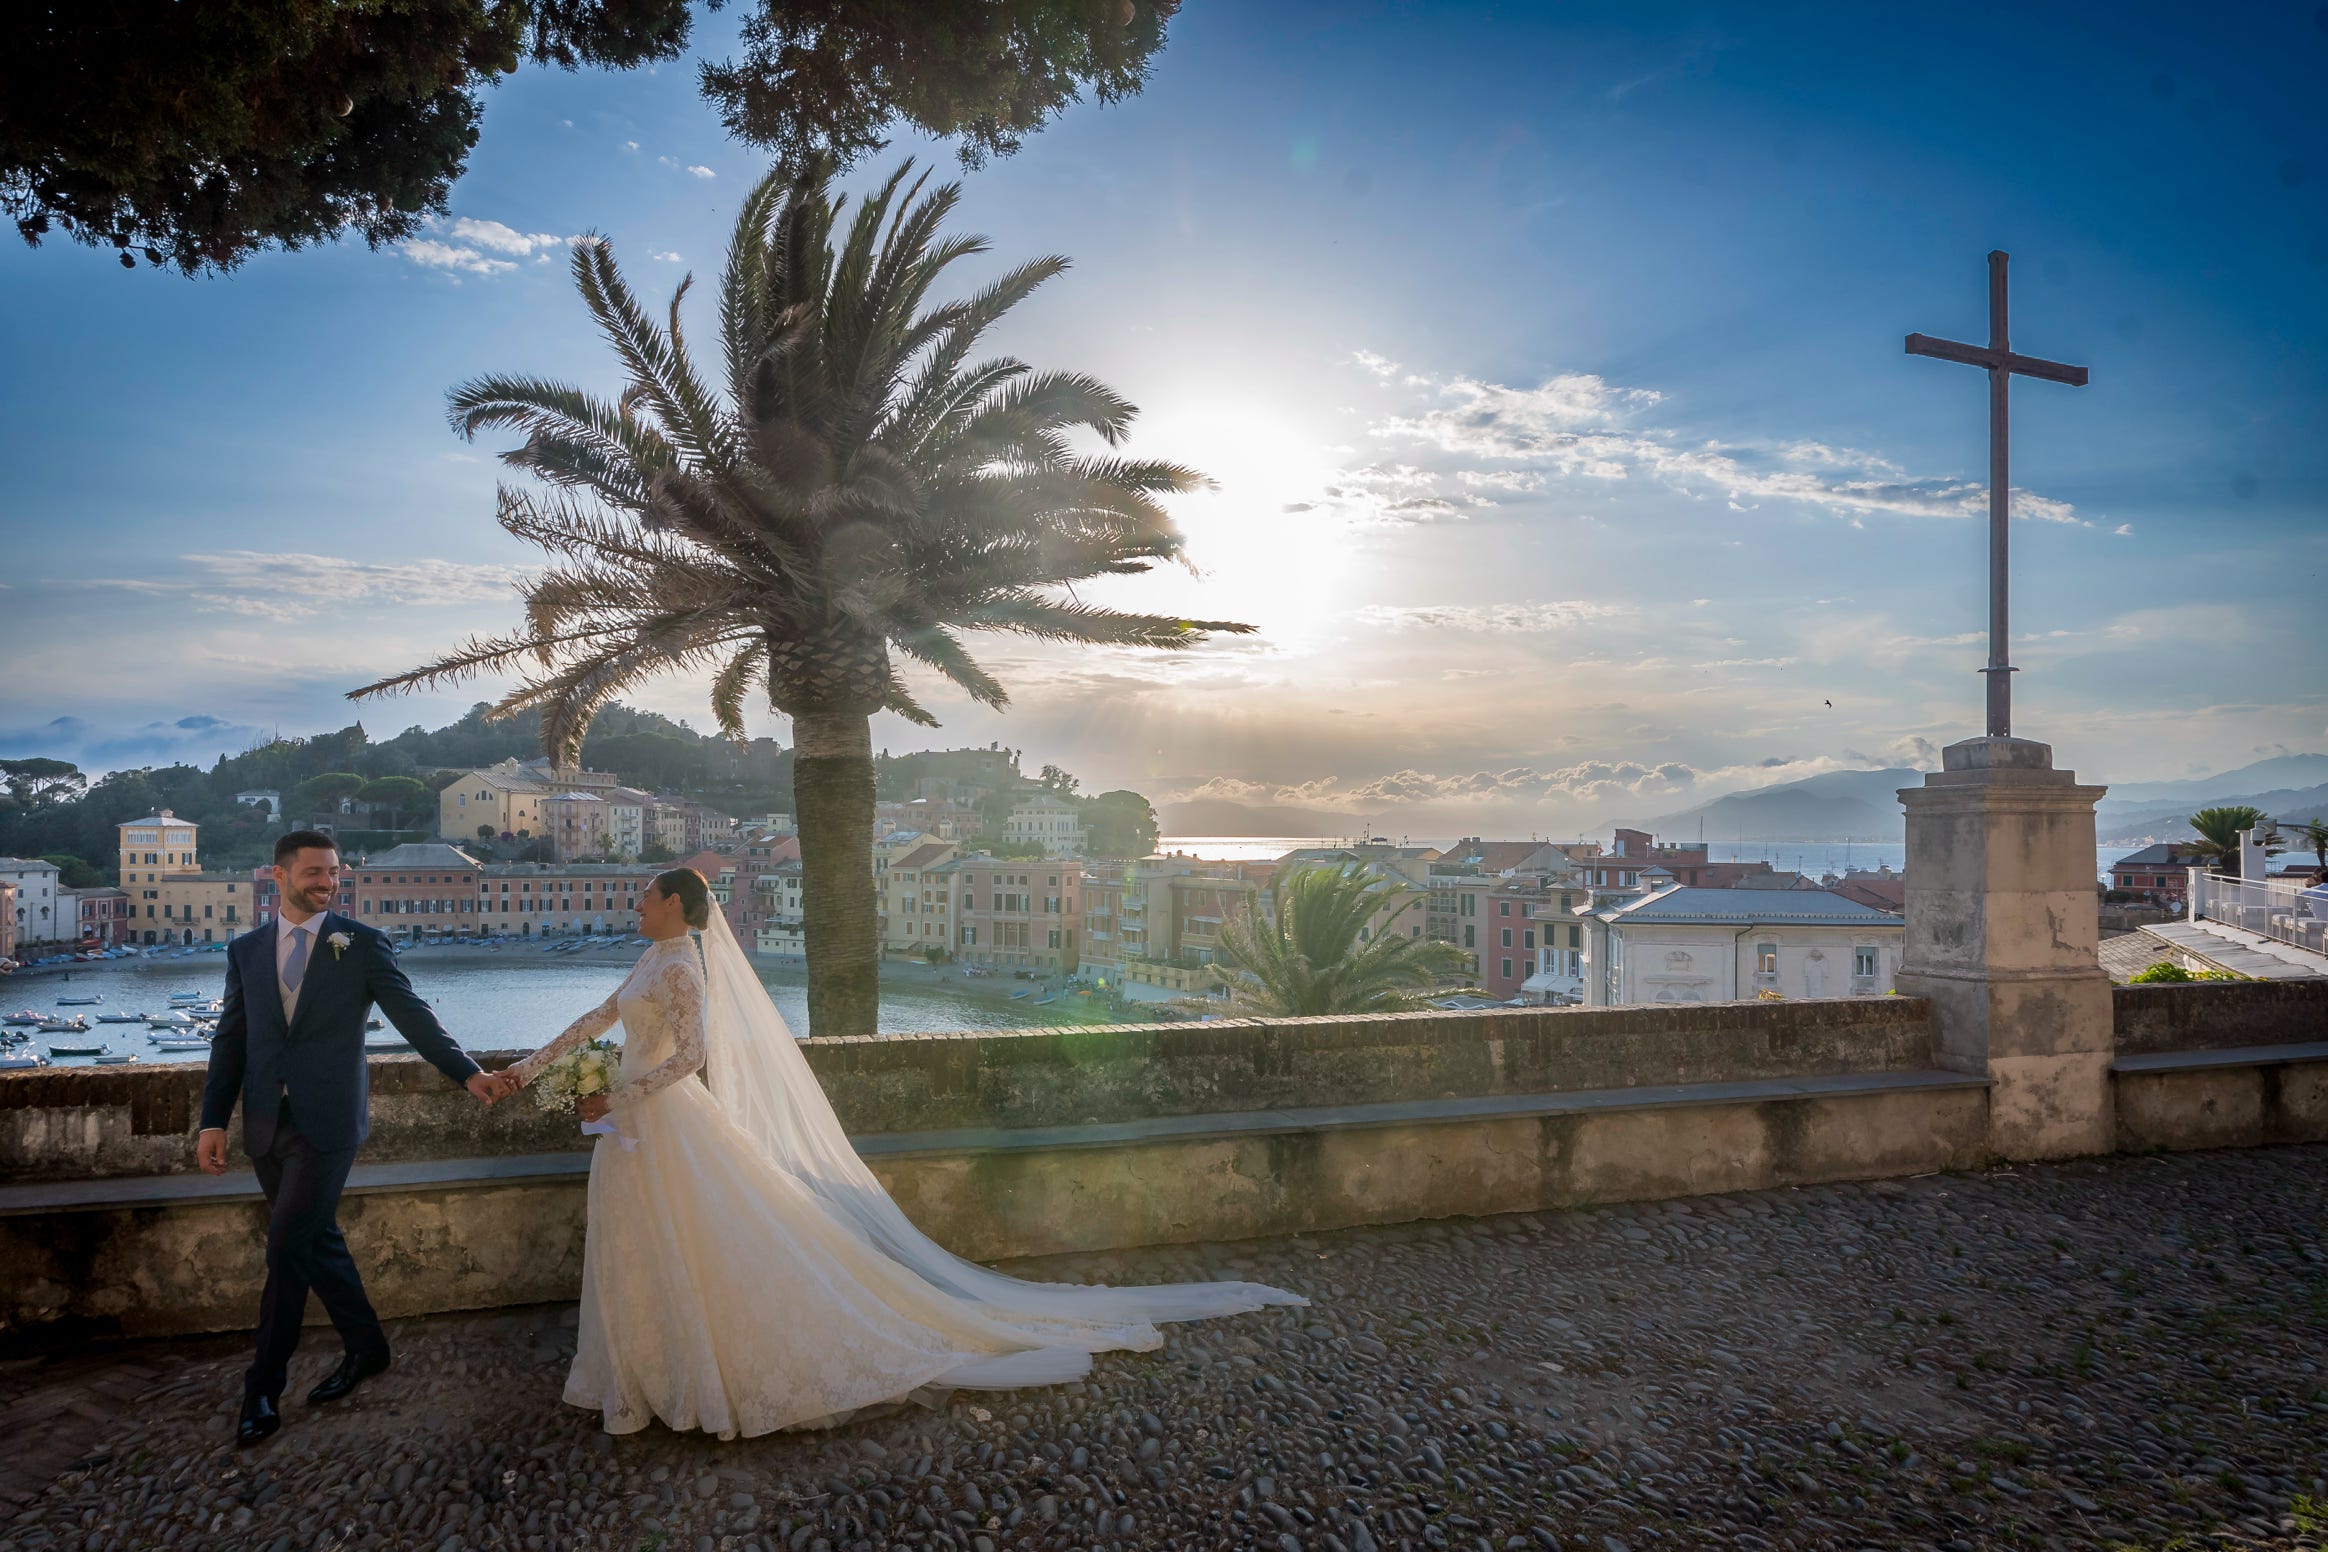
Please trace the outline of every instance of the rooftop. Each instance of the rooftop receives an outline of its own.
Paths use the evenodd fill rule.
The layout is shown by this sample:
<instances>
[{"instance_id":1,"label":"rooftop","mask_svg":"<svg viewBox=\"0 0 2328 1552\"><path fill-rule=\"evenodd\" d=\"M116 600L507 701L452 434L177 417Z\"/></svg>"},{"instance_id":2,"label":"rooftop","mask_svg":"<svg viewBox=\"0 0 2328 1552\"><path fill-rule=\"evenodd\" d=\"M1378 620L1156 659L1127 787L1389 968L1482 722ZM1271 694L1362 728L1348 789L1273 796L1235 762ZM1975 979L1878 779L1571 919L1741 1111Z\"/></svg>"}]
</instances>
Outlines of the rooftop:
<instances>
[{"instance_id":1,"label":"rooftop","mask_svg":"<svg viewBox=\"0 0 2328 1552\"><path fill-rule=\"evenodd\" d=\"M361 866L367 869L457 868L474 869L481 866L479 860L451 844L433 843L404 843L369 857Z\"/></svg>"},{"instance_id":2,"label":"rooftop","mask_svg":"<svg viewBox=\"0 0 2328 1552\"><path fill-rule=\"evenodd\" d=\"M1901 926L1902 918L1823 889L1745 890L1680 886L1594 912L1604 919L1631 924L1655 922L1668 924Z\"/></svg>"},{"instance_id":3,"label":"rooftop","mask_svg":"<svg viewBox=\"0 0 2328 1552\"><path fill-rule=\"evenodd\" d=\"M1117 1282L1248 1276L1306 1292L1312 1306L1166 1330L1160 1351L1104 1356L1088 1383L900 1409L841 1429L725 1443L656 1429L616 1439L558 1397L573 1345L572 1305L391 1321L396 1368L334 1408L289 1408L283 1434L256 1452L226 1448L246 1354L238 1336L144 1343L61 1361L0 1365L0 1538L18 1547L694 1547L1009 1546L1221 1547L1905 1548L2315 1545L2296 1518L2328 1494L2318 1442L2327 1423L2328 1147L2142 1157L1050 1259L1007 1268L1040 1279ZM330 1337L315 1331L294 1369L295 1388L322 1374Z\"/></svg>"}]
</instances>

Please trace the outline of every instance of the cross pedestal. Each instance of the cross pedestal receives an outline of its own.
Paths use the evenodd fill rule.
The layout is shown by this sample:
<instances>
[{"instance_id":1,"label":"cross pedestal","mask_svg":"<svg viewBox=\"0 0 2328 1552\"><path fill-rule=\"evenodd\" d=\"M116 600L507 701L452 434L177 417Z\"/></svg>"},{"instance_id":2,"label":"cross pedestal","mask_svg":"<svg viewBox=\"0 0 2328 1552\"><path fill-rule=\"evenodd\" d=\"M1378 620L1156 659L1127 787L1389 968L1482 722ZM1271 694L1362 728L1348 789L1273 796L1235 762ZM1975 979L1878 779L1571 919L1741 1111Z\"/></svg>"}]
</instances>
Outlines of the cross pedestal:
<instances>
[{"instance_id":1,"label":"cross pedestal","mask_svg":"<svg viewBox=\"0 0 2328 1552\"><path fill-rule=\"evenodd\" d=\"M2054 770L2049 745L2018 738L1986 736L1947 747L1941 771L1899 794L1907 810L1906 934L1897 987L1933 1003L1939 1065L1990 1079L1990 1133L1993 1152L2010 1160L2055 1158L2108 1152L2116 1143L2110 1071L2114 1050L2112 986L2098 963L2095 805L2108 789L2077 784L2073 772Z\"/></svg>"}]
</instances>

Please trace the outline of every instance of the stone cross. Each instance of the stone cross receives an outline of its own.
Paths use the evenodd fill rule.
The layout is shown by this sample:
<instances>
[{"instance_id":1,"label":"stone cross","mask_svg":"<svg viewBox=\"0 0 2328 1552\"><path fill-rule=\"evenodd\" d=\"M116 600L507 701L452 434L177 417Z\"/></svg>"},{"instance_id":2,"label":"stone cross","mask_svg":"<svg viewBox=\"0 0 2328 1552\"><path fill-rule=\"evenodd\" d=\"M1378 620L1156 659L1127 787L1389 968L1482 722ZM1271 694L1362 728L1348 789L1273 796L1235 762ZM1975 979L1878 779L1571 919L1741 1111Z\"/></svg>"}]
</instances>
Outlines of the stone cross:
<instances>
[{"instance_id":1,"label":"stone cross","mask_svg":"<svg viewBox=\"0 0 2328 1552\"><path fill-rule=\"evenodd\" d=\"M1988 253L1990 340L1986 347L1948 341L1913 332L1906 337L1906 352L1984 367L1990 378L1990 470L1989 493L1990 545L1990 654L1987 668L1987 734L1993 738L2010 738L2011 707L2008 602L2010 480L2009 475L2009 381L2015 373L2081 387L2088 383L2088 369L2015 353L2009 347L2007 319L2007 253L2001 250Z\"/></svg>"}]
</instances>

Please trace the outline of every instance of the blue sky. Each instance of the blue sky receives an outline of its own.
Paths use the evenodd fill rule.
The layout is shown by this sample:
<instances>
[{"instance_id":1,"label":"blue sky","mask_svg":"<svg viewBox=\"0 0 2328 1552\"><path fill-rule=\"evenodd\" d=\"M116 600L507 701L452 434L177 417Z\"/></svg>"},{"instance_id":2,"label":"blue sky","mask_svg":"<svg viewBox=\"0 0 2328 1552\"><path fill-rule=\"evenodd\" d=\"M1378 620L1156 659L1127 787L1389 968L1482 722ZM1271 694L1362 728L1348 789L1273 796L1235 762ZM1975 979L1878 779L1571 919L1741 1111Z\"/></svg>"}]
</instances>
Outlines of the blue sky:
<instances>
[{"instance_id":1,"label":"blue sky","mask_svg":"<svg viewBox=\"0 0 2328 1552\"><path fill-rule=\"evenodd\" d=\"M2320 599L2328 544L2328 138L2312 100L2328 69L2328 14L2312 6L1939 8L1193 3L1134 101L1081 108L968 180L962 223L995 239L960 282L1045 251L1075 266L1019 310L998 343L1039 364L1093 370L1143 407L1134 448L1196 463L1220 483L1182 508L1196 570L1124 585L1124 601L1254 621L1262 635L1178 659L991 646L1017 702L1001 717L940 694L941 732L878 725L888 748L1000 739L1101 782L1366 814L1402 830L1566 829L1751 783L1919 757L1979 729L1986 401L1979 372L1903 355L1905 332L1985 338L1984 252L2012 251L2017 348L2092 366L2090 388L2016 387L2018 728L2104 781L2182 776L2328 743ZM116 765L239 748L258 732L442 722L489 689L355 709L339 692L515 618L508 586L532 558L491 524L495 444L462 445L442 420L444 389L489 368L613 383L564 270L567 239L601 231L644 291L715 275L731 212L763 161L730 142L680 66L622 76L526 72L500 88L444 226L402 251L346 246L255 259L227 278L188 282L68 245L0 245L7 433L0 748ZM704 724L703 686L671 681L645 702ZM718 53L732 10L698 33Z\"/></svg>"}]
</instances>

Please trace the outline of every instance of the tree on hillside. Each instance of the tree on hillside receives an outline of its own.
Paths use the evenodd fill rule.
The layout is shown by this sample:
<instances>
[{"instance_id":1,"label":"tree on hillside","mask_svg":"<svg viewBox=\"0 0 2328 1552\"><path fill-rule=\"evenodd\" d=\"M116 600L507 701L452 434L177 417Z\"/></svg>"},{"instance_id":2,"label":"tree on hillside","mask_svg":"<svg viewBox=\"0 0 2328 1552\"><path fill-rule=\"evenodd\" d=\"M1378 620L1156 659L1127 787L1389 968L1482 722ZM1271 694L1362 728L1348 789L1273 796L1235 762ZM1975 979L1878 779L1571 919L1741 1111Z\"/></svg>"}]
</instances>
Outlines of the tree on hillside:
<instances>
[{"instance_id":1,"label":"tree on hillside","mask_svg":"<svg viewBox=\"0 0 2328 1552\"><path fill-rule=\"evenodd\" d=\"M744 702L756 690L793 723L795 804L801 831L811 1029L817 1035L872 1034L877 1023L877 916L870 857L875 803L871 715L884 710L934 726L899 671L900 657L994 708L1008 693L964 648L963 631L999 631L1058 641L1180 650L1240 624L1121 612L1075 599L1071 585L1178 558L1183 540L1158 498L1196 487L1201 476L1174 463L1076 455L1068 438L1078 428L1120 445L1135 408L1093 378L970 354L987 330L1066 262L1054 257L1016 267L965 298L933 304L929 293L951 264L985 251L984 241L940 232L961 196L957 184L926 193L904 165L848 218L827 160L793 174L774 171L749 194L733 234L720 295L724 393L705 383L679 330L683 281L663 325L637 302L604 241L576 247L574 278L629 378L618 403L529 377L488 377L453 391L453 419L465 434L507 425L528 437L507 459L558 488L547 495L505 486L499 521L562 560L530 584L524 634L472 642L440 661L353 692L369 696L501 671L533 675L500 705L541 710L545 748L570 760L601 705L659 672L713 670L712 709L723 732L741 737Z\"/></svg>"},{"instance_id":2,"label":"tree on hillside","mask_svg":"<svg viewBox=\"0 0 2328 1552\"><path fill-rule=\"evenodd\" d=\"M373 246L413 237L440 215L483 126L483 91L526 64L624 69L681 56L691 27L690 0L415 0L359 5L317 0L195 4L180 0L80 0L26 6L0 34L0 205L29 244L58 229L76 240L187 274L227 269L265 247L297 248L352 232ZM734 135L792 159L823 148L849 161L877 147L898 118L941 138L958 138L966 163L1008 152L1086 89L1105 103L1138 92L1178 0L746 0L741 59L701 65L698 82Z\"/></svg>"},{"instance_id":3,"label":"tree on hillside","mask_svg":"<svg viewBox=\"0 0 2328 1552\"><path fill-rule=\"evenodd\" d=\"M367 778L354 772L324 772L300 782L286 797L287 817L296 816L309 820L321 817L337 818L343 801L354 797L366 786Z\"/></svg>"},{"instance_id":4,"label":"tree on hillside","mask_svg":"<svg viewBox=\"0 0 2328 1552\"><path fill-rule=\"evenodd\" d=\"M2208 807L2188 817L2187 822L2200 838L2196 848L2202 856L2210 860L2217 872L2236 878L2241 872L2239 832L2250 830L2269 830L2271 817L2262 809L2247 805ZM2267 852L2277 848L2267 845Z\"/></svg>"},{"instance_id":5,"label":"tree on hillside","mask_svg":"<svg viewBox=\"0 0 2328 1552\"><path fill-rule=\"evenodd\" d=\"M1270 911L1247 910L1223 925L1219 941L1230 965L1212 967L1241 1004L1261 1012L1293 1016L1400 1011L1417 1005L1416 994L1430 988L1439 977L1469 968L1471 958L1452 944L1402 935L1388 929L1423 897L1411 894L1386 917L1379 932L1367 933L1392 884L1356 863L1335 868L1307 867L1274 877L1269 888Z\"/></svg>"},{"instance_id":6,"label":"tree on hillside","mask_svg":"<svg viewBox=\"0 0 2328 1552\"><path fill-rule=\"evenodd\" d=\"M59 886L68 889L92 889L106 887L110 881L104 873L80 857L67 853L48 854L42 858L58 867L60 875L58 881Z\"/></svg>"},{"instance_id":7,"label":"tree on hillside","mask_svg":"<svg viewBox=\"0 0 2328 1552\"><path fill-rule=\"evenodd\" d=\"M1087 832L1086 853L1092 857L1119 858L1139 858L1154 854L1160 835L1160 824L1148 799L1136 792L1118 789L1080 800L1081 821Z\"/></svg>"},{"instance_id":8,"label":"tree on hillside","mask_svg":"<svg viewBox=\"0 0 2328 1552\"><path fill-rule=\"evenodd\" d=\"M406 817L434 807L435 795L425 783L411 777L389 776L369 781L354 795L377 817L385 813L388 822L381 828L399 829Z\"/></svg>"},{"instance_id":9,"label":"tree on hillside","mask_svg":"<svg viewBox=\"0 0 2328 1552\"><path fill-rule=\"evenodd\" d=\"M87 779L77 766L65 761L45 758L0 760L0 792L4 792L9 802L31 810L76 801L87 791Z\"/></svg>"}]
</instances>

